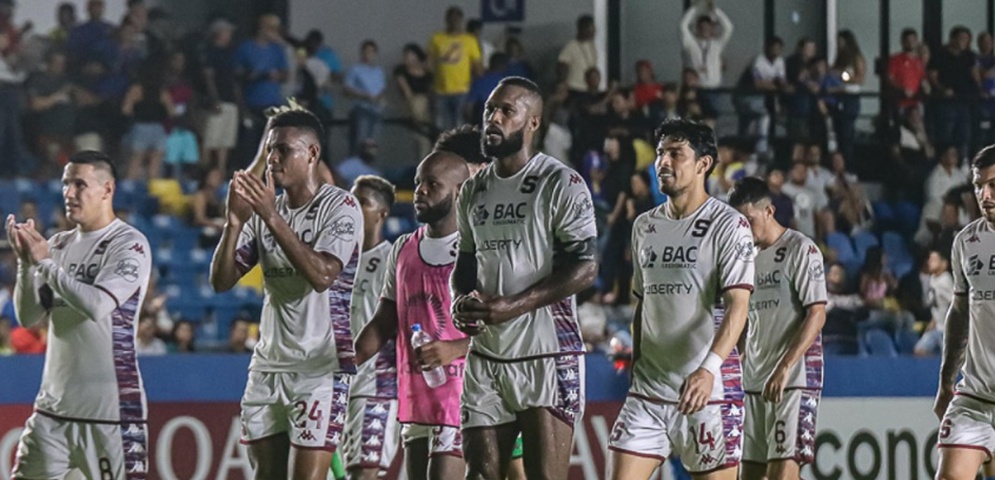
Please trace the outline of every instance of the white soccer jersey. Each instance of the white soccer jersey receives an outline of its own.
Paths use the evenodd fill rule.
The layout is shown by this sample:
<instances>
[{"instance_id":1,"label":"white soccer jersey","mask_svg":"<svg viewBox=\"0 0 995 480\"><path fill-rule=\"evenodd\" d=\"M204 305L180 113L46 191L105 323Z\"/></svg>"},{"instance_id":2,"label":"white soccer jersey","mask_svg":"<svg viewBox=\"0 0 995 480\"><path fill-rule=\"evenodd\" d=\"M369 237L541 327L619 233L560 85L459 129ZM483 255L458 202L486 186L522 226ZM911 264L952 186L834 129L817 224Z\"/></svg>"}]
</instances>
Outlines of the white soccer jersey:
<instances>
[{"instance_id":1,"label":"white soccer jersey","mask_svg":"<svg viewBox=\"0 0 995 480\"><path fill-rule=\"evenodd\" d=\"M255 214L244 227L238 241L236 260L245 270L259 262L262 268L264 280L264 302L260 325L260 338L254 350L249 370L268 372L355 372L354 352L349 315L354 279L359 262L363 227L363 220L356 198L346 191L330 185L322 185L310 202L299 208L290 208L286 194L276 197L276 210L303 242L318 252L329 253L342 262L341 272L329 289L318 293L303 274L298 272L260 218Z\"/></svg>"},{"instance_id":2,"label":"white soccer jersey","mask_svg":"<svg viewBox=\"0 0 995 480\"><path fill-rule=\"evenodd\" d=\"M761 393L768 377L776 367L801 328L809 306L827 303L827 296L823 260L821 252L812 240L796 230L787 229L780 238L769 247L758 252L755 261L755 289L751 297L745 359L743 363L743 388L748 392ZM821 338L820 334L789 374L786 388L822 389L823 361Z\"/></svg>"},{"instance_id":3,"label":"white soccer jersey","mask_svg":"<svg viewBox=\"0 0 995 480\"><path fill-rule=\"evenodd\" d=\"M666 214L666 203L639 216L634 223L632 243L634 262L633 290L642 303L642 315L634 324L634 356L632 393L650 399L674 402L678 400L680 387L688 375L698 368L710 350L716 329L715 309L721 302L722 292L734 288L754 288L754 246L749 224L745 218L726 204L710 197L696 212L680 220L673 220ZM724 393L723 378L716 376L711 399L721 399ZM728 380L738 382L739 378Z\"/></svg>"},{"instance_id":4,"label":"white soccer jersey","mask_svg":"<svg viewBox=\"0 0 995 480\"><path fill-rule=\"evenodd\" d=\"M78 228L53 235L48 241L52 259L41 262L35 270L34 281L42 307L51 307L45 364L40 391L35 402L36 409L65 419L111 422L138 422L146 420L146 402L143 384L136 360L135 345L137 318L146 293L151 267L150 249L144 234L118 219L102 229L83 233ZM85 299L86 294L73 288L74 284L91 285L111 297L116 307L105 316L94 318L80 306L93 302Z\"/></svg>"},{"instance_id":5,"label":"white soccer jersey","mask_svg":"<svg viewBox=\"0 0 995 480\"><path fill-rule=\"evenodd\" d=\"M955 295L968 295L969 302L970 330L965 363L962 370L963 376L956 390L991 402L995 402L995 324L995 259L995 232L983 217L965 226L956 236L953 244L951 257L953 269Z\"/></svg>"},{"instance_id":6,"label":"white soccer jersey","mask_svg":"<svg viewBox=\"0 0 995 480\"><path fill-rule=\"evenodd\" d=\"M356 274L351 307L351 321L353 337L356 338L368 322L372 319L378 304L384 281L387 257L391 250L390 242L385 241L361 254L359 267ZM359 397L388 396L396 397L396 363L394 357L394 343L390 343L369 361L357 367L357 371L350 388L350 396L354 398ZM380 361L384 352L389 353L389 363ZM393 386L390 392L384 390L392 380ZM385 381L382 389L378 381L382 376Z\"/></svg>"},{"instance_id":7,"label":"white soccer jersey","mask_svg":"<svg viewBox=\"0 0 995 480\"><path fill-rule=\"evenodd\" d=\"M482 293L501 296L515 295L553 273L555 246L593 239L597 235L590 192L579 174L554 158L539 152L515 175L505 178L498 177L493 163L464 184L459 197L458 220L460 238L459 251L475 254L477 261L477 288ZM491 326L471 340L471 350L482 355L503 360L518 360L558 353L582 353L584 348L578 325L574 298L570 297L496 326Z\"/></svg>"}]
</instances>

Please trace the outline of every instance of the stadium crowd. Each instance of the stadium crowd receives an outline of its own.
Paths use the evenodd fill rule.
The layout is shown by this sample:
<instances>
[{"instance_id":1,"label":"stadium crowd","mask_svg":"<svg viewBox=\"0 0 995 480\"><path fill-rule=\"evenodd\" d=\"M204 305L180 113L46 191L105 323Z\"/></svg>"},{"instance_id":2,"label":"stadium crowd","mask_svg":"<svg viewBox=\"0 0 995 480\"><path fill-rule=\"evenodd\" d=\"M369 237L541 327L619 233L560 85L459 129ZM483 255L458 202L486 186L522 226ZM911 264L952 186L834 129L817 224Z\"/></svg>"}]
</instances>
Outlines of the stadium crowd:
<instances>
[{"instance_id":1,"label":"stadium crowd","mask_svg":"<svg viewBox=\"0 0 995 480\"><path fill-rule=\"evenodd\" d=\"M938 355L942 346L943 318L953 294L948 255L954 233L980 215L969 186L966 160L978 147L995 141L995 59L991 32L973 34L963 26L951 29L948 43L931 52L911 28L902 32L902 49L887 60L885 102L875 128L884 133L887 160L874 160L890 172L878 189L848 167L865 161L857 132L865 83L874 75L852 31L839 31L836 58L827 58L812 39L792 39L798 47L786 57L782 38L769 38L753 62L743 72L725 72L722 53L735 25L712 0L689 9L678 25L686 65L678 79L658 80L650 61L637 61L634 85L621 85L600 71L592 16L577 19L575 39L565 40L556 65L531 65L522 40L510 29L499 40L483 37L483 25L454 7L446 11L442 30L404 46L400 64L388 71L375 40L358 41L359 62L345 66L317 29L295 39L275 15L261 15L253 32L240 32L225 17L212 18L202 30L186 34L173 27L168 10L128 0L126 14L115 23L104 18L104 0L88 0L84 20L72 2L57 6L58 27L47 33L13 25L14 1L0 0L0 176L0 208L42 220L36 226L47 235L68 227L59 205L60 184L50 182L73 152L90 148L110 153L123 173L118 212L148 234L158 266L138 331L139 355L207 351L250 352L257 336L261 278L257 274L225 297L205 293L207 264L223 223L223 201L231 171L248 163L265 123L265 112L293 97L325 122L348 124L348 159L327 159L327 179L346 187L362 174L381 174L411 186L411 165L426 154L438 132L466 123L479 123L484 99L502 77L517 75L541 81L547 91L542 151L574 165L588 183L596 207L601 269L595 288L581 296L580 319L589 348L625 351L630 320L632 261L629 245L633 219L662 202L653 168L653 128L668 118L689 117L717 126L720 162L709 180L709 193L723 200L735 181L750 175L763 176L774 193L778 221L814 238L825 254L830 301L824 335L828 353ZM44 326L18 327L9 298L14 279L13 254L5 248L0 268L0 354L44 352ZM378 147L389 99L400 99L413 144L411 159L379 159ZM390 239L415 228L411 205L397 205L386 225ZM439 47L456 37L467 54L454 57ZM737 75L734 89L721 88L731 75Z\"/></svg>"}]
</instances>

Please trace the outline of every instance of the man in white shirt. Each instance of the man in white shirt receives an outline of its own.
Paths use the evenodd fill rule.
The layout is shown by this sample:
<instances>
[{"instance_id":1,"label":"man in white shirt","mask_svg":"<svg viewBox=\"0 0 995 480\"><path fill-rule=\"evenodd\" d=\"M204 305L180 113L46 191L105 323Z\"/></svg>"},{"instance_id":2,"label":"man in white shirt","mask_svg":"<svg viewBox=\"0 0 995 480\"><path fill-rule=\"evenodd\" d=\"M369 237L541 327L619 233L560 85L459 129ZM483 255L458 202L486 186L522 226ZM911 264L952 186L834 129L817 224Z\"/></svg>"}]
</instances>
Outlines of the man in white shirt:
<instances>
[{"instance_id":1,"label":"man in white shirt","mask_svg":"<svg viewBox=\"0 0 995 480\"><path fill-rule=\"evenodd\" d=\"M722 54L732 35L733 29L732 23L725 13L714 5L714 0L707 0L702 4L689 8L682 19L680 31L682 44L685 68L691 68L698 72L699 78L699 86L704 89L714 89L722 86L723 62Z\"/></svg>"},{"instance_id":2,"label":"man in white shirt","mask_svg":"<svg viewBox=\"0 0 995 480\"><path fill-rule=\"evenodd\" d=\"M583 15L577 19L577 33L576 38L570 41L563 47L558 56L557 73L560 81L565 81L571 93L580 93L586 91L585 74L590 68L598 66L598 51L594 41L596 29L593 17L589 15Z\"/></svg>"},{"instance_id":3,"label":"man in white shirt","mask_svg":"<svg viewBox=\"0 0 995 480\"><path fill-rule=\"evenodd\" d=\"M768 138L771 115L777 108L776 98L773 94L782 90L786 83L786 68L782 56L783 40L775 36L766 40L763 54L757 56L751 66L740 79L739 88L759 92L739 96L734 99L739 120L739 132L740 136L754 135L758 138L756 148L757 154L766 154L768 150Z\"/></svg>"},{"instance_id":4,"label":"man in white shirt","mask_svg":"<svg viewBox=\"0 0 995 480\"><path fill-rule=\"evenodd\" d=\"M935 249L929 252L926 264L926 268L929 278L926 290L926 306L929 310L931 319L922 336L913 349L916 356L929 356L941 353L943 344L943 335L946 325L946 313L953 299L953 278L949 271L949 261L946 255Z\"/></svg>"},{"instance_id":5,"label":"man in white shirt","mask_svg":"<svg viewBox=\"0 0 995 480\"><path fill-rule=\"evenodd\" d=\"M933 169L926 180L924 191L926 198L922 211L920 225L915 237L916 242L922 245L928 245L940 231L944 200L948 192L953 188L969 182L969 169L961 163L957 148L953 144L938 149L940 156L939 163Z\"/></svg>"}]
</instances>

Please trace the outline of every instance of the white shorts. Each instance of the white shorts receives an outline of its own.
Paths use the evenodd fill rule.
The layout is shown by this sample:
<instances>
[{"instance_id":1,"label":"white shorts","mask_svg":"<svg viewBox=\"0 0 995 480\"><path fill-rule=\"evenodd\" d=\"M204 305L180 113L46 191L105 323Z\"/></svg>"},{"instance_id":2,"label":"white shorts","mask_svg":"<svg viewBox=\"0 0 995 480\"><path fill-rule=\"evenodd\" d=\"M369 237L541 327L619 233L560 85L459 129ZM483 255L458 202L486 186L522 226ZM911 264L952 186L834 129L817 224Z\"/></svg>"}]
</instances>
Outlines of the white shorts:
<instances>
[{"instance_id":1,"label":"white shorts","mask_svg":"<svg viewBox=\"0 0 995 480\"><path fill-rule=\"evenodd\" d=\"M488 359L476 354L467 355L461 405L461 425L463 429L478 427L490 427L515 422L518 413L531 408L545 408L568 424L574 424L583 417L585 398L584 357L577 355L571 355L510 362L501 362Z\"/></svg>"},{"instance_id":2,"label":"white shorts","mask_svg":"<svg viewBox=\"0 0 995 480\"><path fill-rule=\"evenodd\" d=\"M110 478L117 479L145 479L147 470L147 429L145 423L98 423L58 419L43 413L35 412L28 418L18 446L13 471L13 478L40 479L64 478L72 469L80 469L87 478L98 479Z\"/></svg>"},{"instance_id":3,"label":"white shorts","mask_svg":"<svg viewBox=\"0 0 995 480\"><path fill-rule=\"evenodd\" d=\"M460 429L455 427L436 425L404 424L401 431L401 435L402 439L405 444L422 439L429 439L429 456L444 455L451 455L463 458L463 441Z\"/></svg>"},{"instance_id":4,"label":"white shorts","mask_svg":"<svg viewBox=\"0 0 995 480\"><path fill-rule=\"evenodd\" d=\"M940 425L937 448L962 448L982 450L986 453L987 457L986 461L991 461L995 450L995 404L970 396L958 393L950 403Z\"/></svg>"},{"instance_id":5,"label":"white shorts","mask_svg":"<svg viewBox=\"0 0 995 480\"><path fill-rule=\"evenodd\" d=\"M347 413L349 385L353 375L317 373L282 373L250 371L247 386L241 402L242 443L247 444L276 435L286 433L293 447L305 449L318 449L334 452L341 442Z\"/></svg>"},{"instance_id":6,"label":"white shorts","mask_svg":"<svg viewBox=\"0 0 995 480\"><path fill-rule=\"evenodd\" d=\"M814 462L817 410L821 395L819 390L794 389L784 391L782 401L777 404L767 402L760 394L746 394L745 409L743 452L743 462L764 463L775 460L791 459L802 465Z\"/></svg>"},{"instance_id":7,"label":"white shorts","mask_svg":"<svg viewBox=\"0 0 995 480\"><path fill-rule=\"evenodd\" d=\"M676 452L690 473L701 474L738 466L741 456L742 422L743 409L741 404L730 401L711 403L699 412L686 416L678 412L676 404L656 401L629 395L616 420L609 441L609 449L622 453L666 461L672 452Z\"/></svg>"},{"instance_id":8,"label":"white shorts","mask_svg":"<svg viewBox=\"0 0 995 480\"><path fill-rule=\"evenodd\" d=\"M219 149L230 149L234 147L236 142L239 123L237 106L232 103L224 102L220 104L220 111L216 113L211 111L206 112L203 134L203 147L208 150Z\"/></svg>"},{"instance_id":9,"label":"white shorts","mask_svg":"<svg viewBox=\"0 0 995 480\"><path fill-rule=\"evenodd\" d=\"M382 399L369 397L350 398L348 420L345 431L344 462L347 469L355 467L362 468L377 468L384 471L389 469L399 447L400 427L397 417L398 401L394 399Z\"/></svg>"}]
</instances>

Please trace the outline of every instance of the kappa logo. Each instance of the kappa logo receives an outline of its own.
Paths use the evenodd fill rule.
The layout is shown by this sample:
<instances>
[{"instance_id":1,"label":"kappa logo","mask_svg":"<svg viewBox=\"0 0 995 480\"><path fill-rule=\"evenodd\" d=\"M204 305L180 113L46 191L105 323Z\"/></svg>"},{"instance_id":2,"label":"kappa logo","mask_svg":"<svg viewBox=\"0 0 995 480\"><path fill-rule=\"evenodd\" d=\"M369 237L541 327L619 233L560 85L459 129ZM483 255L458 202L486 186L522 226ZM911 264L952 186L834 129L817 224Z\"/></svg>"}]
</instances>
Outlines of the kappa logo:
<instances>
[{"instance_id":1,"label":"kappa logo","mask_svg":"<svg viewBox=\"0 0 995 480\"><path fill-rule=\"evenodd\" d=\"M143 256L145 255L144 247L141 244L137 243L133 245L128 249L134 251Z\"/></svg>"},{"instance_id":2,"label":"kappa logo","mask_svg":"<svg viewBox=\"0 0 995 480\"><path fill-rule=\"evenodd\" d=\"M647 234L654 234L657 232L656 228L656 224L651 223L647 224L647 225L645 230Z\"/></svg>"},{"instance_id":3,"label":"kappa logo","mask_svg":"<svg viewBox=\"0 0 995 480\"><path fill-rule=\"evenodd\" d=\"M350 196L346 196L343 202L346 205L350 207L356 207L356 201Z\"/></svg>"},{"instance_id":4,"label":"kappa logo","mask_svg":"<svg viewBox=\"0 0 995 480\"><path fill-rule=\"evenodd\" d=\"M741 228L749 228L750 226L749 222L744 218L740 218L739 221L739 225L737 225Z\"/></svg>"},{"instance_id":5,"label":"kappa logo","mask_svg":"<svg viewBox=\"0 0 995 480\"><path fill-rule=\"evenodd\" d=\"M818 248L814 245L809 245L807 253L810 255L818 254L819 252Z\"/></svg>"},{"instance_id":6,"label":"kappa logo","mask_svg":"<svg viewBox=\"0 0 995 480\"><path fill-rule=\"evenodd\" d=\"M317 438L312 434L310 430L304 430L298 435L298 439L304 441L313 441Z\"/></svg>"},{"instance_id":7,"label":"kappa logo","mask_svg":"<svg viewBox=\"0 0 995 480\"><path fill-rule=\"evenodd\" d=\"M569 181L569 185L573 185L582 183L583 181L582 177L578 174L573 172L570 176Z\"/></svg>"},{"instance_id":8,"label":"kappa logo","mask_svg":"<svg viewBox=\"0 0 995 480\"><path fill-rule=\"evenodd\" d=\"M976 243L980 242L980 239L978 235L977 234L973 234L972 236L968 238L967 243Z\"/></svg>"}]
</instances>

